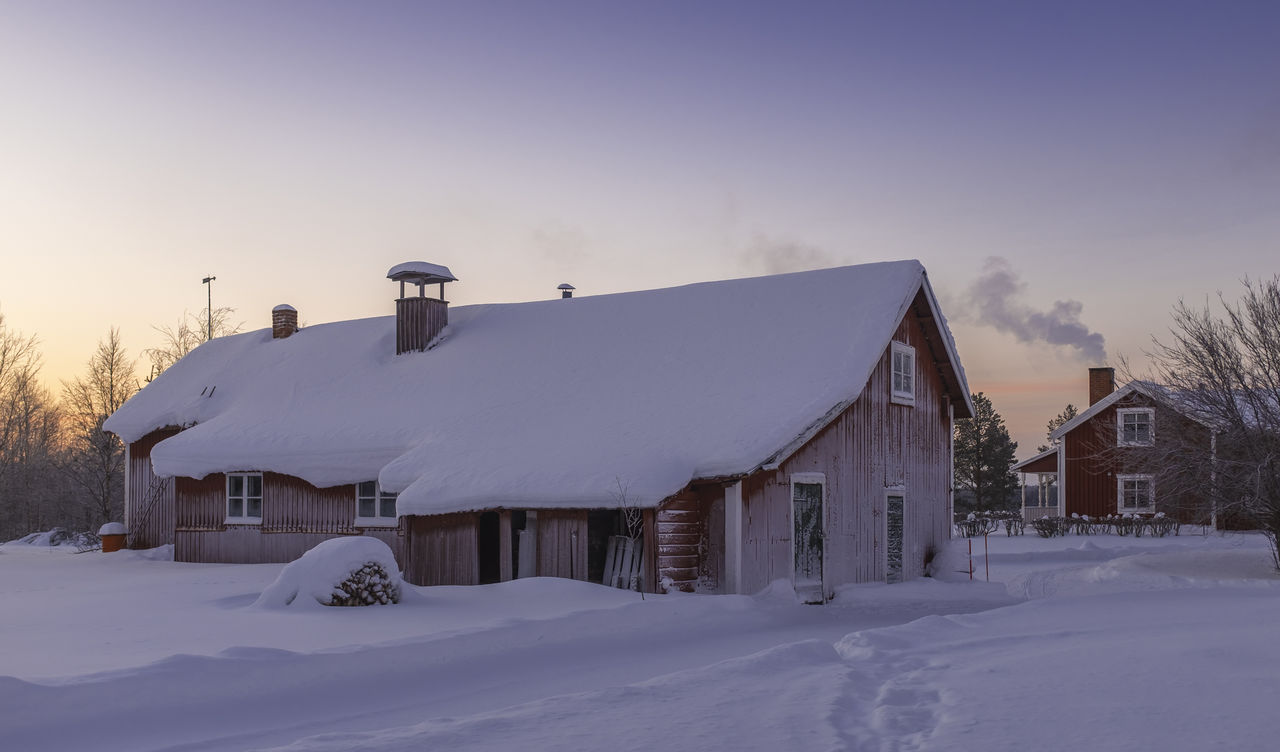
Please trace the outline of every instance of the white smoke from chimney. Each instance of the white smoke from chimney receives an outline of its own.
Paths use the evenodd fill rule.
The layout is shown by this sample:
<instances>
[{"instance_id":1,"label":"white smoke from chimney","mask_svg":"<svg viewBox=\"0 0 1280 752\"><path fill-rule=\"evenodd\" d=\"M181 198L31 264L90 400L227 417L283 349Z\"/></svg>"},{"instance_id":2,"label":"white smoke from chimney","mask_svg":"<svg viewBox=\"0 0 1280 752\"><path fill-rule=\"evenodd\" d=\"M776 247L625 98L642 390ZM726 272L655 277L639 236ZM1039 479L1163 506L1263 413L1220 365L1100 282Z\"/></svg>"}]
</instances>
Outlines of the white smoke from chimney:
<instances>
[{"instance_id":1,"label":"white smoke from chimney","mask_svg":"<svg viewBox=\"0 0 1280 752\"><path fill-rule=\"evenodd\" d=\"M1074 348L1081 360L1093 363L1106 362L1105 340L1102 334L1092 331L1079 320L1084 304L1074 300L1058 300L1046 311L1039 311L1017 299L1024 291L1026 286L1012 268L1008 260L994 255L984 260L982 272L968 287L965 298L967 312L978 323L1015 336L1019 341L1027 343L1041 343Z\"/></svg>"}]
</instances>

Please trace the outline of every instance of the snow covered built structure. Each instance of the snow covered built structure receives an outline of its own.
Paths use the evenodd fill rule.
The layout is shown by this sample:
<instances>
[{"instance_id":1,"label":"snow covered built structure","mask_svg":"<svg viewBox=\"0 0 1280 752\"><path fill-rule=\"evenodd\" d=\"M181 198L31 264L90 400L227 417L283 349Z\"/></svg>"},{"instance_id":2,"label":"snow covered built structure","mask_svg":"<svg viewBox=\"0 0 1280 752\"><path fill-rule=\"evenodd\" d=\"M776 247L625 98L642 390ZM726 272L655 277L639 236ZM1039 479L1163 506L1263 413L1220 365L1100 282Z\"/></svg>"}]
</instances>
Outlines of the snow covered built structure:
<instances>
[{"instance_id":1,"label":"snow covered built structure","mask_svg":"<svg viewBox=\"0 0 1280 752\"><path fill-rule=\"evenodd\" d=\"M1048 449L1010 468L1023 475L1036 474L1041 489L1056 485L1056 494L1023 495L1023 517L1028 522L1040 517L1053 516L1097 518L1126 515L1149 516L1164 514L1186 524L1209 524L1236 529L1246 524L1232 515L1218 516L1188 462L1200 457L1206 467L1214 462L1215 440L1211 423L1182 397L1155 383L1135 379L1117 389L1114 367L1088 368L1089 407L1050 433L1052 444Z\"/></svg>"},{"instance_id":2,"label":"snow covered built structure","mask_svg":"<svg viewBox=\"0 0 1280 752\"><path fill-rule=\"evenodd\" d=\"M127 519L133 547L173 541L177 560L221 562L289 561L325 537L372 534L390 543L411 583L474 584L538 575L601 581L610 536L641 530L641 587L751 593L784 578L809 600L827 599L839 584L919 576L929 556L950 536L953 420L972 413L963 368L922 265L901 261L617 294L450 308L442 295L450 270L418 262L397 266L387 276L402 283L396 315L295 328L297 321L206 342L154 380L111 417L105 426L128 443Z\"/></svg>"}]
</instances>

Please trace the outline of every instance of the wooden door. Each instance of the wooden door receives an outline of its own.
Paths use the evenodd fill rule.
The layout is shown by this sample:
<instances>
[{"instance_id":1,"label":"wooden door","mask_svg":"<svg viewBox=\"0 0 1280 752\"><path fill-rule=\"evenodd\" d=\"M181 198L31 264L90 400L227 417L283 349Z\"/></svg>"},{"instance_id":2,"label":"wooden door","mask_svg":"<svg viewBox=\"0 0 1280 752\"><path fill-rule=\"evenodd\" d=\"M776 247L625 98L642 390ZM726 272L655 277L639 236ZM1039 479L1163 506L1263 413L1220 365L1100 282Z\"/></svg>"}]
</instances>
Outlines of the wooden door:
<instances>
[{"instance_id":1,"label":"wooden door","mask_svg":"<svg viewBox=\"0 0 1280 752\"><path fill-rule=\"evenodd\" d=\"M794 587L798 596L808 603L824 603L823 582L823 484L796 482L793 486Z\"/></svg>"}]
</instances>

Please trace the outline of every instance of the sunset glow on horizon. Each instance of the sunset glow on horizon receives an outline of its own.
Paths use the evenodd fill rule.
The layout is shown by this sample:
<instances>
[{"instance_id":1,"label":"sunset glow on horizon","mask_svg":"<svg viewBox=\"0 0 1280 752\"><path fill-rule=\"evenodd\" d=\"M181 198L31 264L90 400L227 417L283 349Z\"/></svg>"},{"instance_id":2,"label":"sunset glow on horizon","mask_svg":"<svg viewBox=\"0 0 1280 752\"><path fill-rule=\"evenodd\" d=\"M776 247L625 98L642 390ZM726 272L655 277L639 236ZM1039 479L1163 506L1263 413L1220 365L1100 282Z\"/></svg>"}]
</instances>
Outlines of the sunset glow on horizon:
<instances>
[{"instance_id":1,"label":"sunset glow on horizon","mask_svg":"<svg viewBox=\"0 0 1280 752\"><path fill-rule=\"evenodd\" d=\"M384 273L397 262L419 259L449 266L460 279L450 290L453 305L552 298L564 281L587 295L899 258L920 258L951 322L972 390L990 395L1026 458L1044 441L1044 424L1068 403L1087 405L1086 368L1127 357L1140 372L1152 337L1166 334L1172 305L1237 292L1241 277L1273 277L1280 248L1280 7L1273 3L680 3L14 2L0 1L0 308L7 328L39 336L49 387L78 373L110 326L118 326L132 354L159 343L155 329L205 307L204 276L216 275L211 295L249 329L266 327L275 304L291 303L308 324L390 314L396 289Z\"/></svg>"}]
</instances>

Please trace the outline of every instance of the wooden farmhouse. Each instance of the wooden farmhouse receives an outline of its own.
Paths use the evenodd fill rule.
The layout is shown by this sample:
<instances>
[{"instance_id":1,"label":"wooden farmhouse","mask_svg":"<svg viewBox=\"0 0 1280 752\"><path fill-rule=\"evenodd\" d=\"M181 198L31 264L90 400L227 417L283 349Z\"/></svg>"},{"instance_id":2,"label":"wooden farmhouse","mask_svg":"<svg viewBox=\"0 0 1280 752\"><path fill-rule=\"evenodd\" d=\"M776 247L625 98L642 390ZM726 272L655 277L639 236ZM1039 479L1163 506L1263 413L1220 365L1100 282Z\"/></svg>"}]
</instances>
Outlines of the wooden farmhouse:
<instances>
[{"instance_id":1,"label":"wooden farmhouse","mask_svg":"<svg viewBox=\"0 0 1280 752\"><path fill-rule=\"evenodd\" d=\"M1042 493L1030 500L1024 493L1023 517L1027 522L1043 516L1100 516L1132 514L1150 516L1159 513L1175 516L1184 523L1209 523L1213 515L1206 500L1177 478L1179 468L1170 466L1172 453L1165 448L1176 437L1179 457L1185 457L1186 446L1198 447L1206 461L1212 461L1213 437L1210 428L1178 406L1178 401L1156 384L1135 380L1117 389L1113 367L1089 368L1089 407L1051 433L1053 447L1012 467L1016 473L1038 476L1041 490L1056 484L1056 494Z\"/></svg>"},{"instance_id":2,"label":"wooden farmhouse","mask_svg":"<svg viewBox=\"0 0 1280 752\"><path fill-rule=\"evenodd\" d=\"M281 305L272 312L272 328L207 341L146 386L105 424L128 444L126 523L133 548L172 543L177 561L284 563L326 538L370 534L390 543L410 583L478 584L534 575L601 581L613 562L619 534L639 539L635 560L640 586L649 591L755 592L778 580L788 581L810 602L830 598L841 584L917 577L951 534L953 421L973 414L968 389L953 340L921 264L901 261L608 295L572 297L572 286L560 285L561 297L543 301L450 308L443 291L456 280L446 267L411 261L387 274L400 288L395 315L297 328L297 311Z\"/></svg>"}]
</instances>

